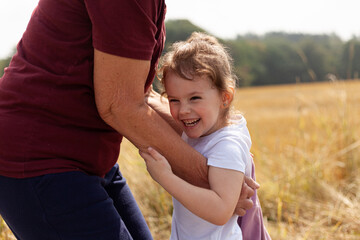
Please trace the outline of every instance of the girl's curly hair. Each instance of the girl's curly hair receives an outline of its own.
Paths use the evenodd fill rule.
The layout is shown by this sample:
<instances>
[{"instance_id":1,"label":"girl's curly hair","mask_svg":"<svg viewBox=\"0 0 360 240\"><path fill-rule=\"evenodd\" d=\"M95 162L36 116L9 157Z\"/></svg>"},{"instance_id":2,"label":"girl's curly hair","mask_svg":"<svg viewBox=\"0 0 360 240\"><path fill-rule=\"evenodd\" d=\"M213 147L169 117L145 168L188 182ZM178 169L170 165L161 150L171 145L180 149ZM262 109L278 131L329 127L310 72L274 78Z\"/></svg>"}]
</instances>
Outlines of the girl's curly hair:
<instances>
[{"instance_id":1,"label":"girl's curly hair","mask_svg":"<svg viewBox=\"0 0 360 240\"><path fill-rule=\"evenodd\" d=\"M175 73L185 79L192 80L196 76L206 76L210 78L214 86L221 92L225 91L233 93L236 85L237 78L233 73L233 61L225 47L214 37L204 33L194 32L187 40L174 43L171 48L170 51L165 54L160 63L161 66L158 71L158 78L164 87L167 75L170 71ZM162 95L166 95L165 91Z\"/></svg>"}]
</instances>

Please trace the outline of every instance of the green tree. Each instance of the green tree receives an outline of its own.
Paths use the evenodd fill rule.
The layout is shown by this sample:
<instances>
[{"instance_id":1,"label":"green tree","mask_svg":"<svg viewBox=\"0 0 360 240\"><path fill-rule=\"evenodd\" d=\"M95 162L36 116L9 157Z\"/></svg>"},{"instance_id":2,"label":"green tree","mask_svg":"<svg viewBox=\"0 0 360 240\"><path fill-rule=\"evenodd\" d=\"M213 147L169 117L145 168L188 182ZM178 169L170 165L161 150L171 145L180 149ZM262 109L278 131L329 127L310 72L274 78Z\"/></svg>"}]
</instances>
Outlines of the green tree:
<instances>
[{"instance_id":1,"label":"green tree","mask_svg":"<svg viewBox=\"0 0 360 240\"><path fill-rule=\"evenodd\" d=\"M306 70L302 61L297 52L295 47L287 41L281 40L267 40L266 43L266 49L264 53L264 64L266 71L266 76L262 76L255 80L253 84L258 85L282 84L287 83L295 83L296 78L303 75Z\"/></svg>"},{"instance_id":2,"label":"green tree","mask_svg":"<svg viewBox=\"0 0 360 240\"><path fill-rule=\"evenodd\" d=\"M350 40L344 44L343 50L341 58L341 64L340 68L341 76L342 78L347 79L359 78L360 68L360 41L356 38L354 36L354 38Z\"/></svg>"},{"instance_id":3,"label":"green tree","mask_svg":"<svg viewBox=\"0 0 360 240\"><path fill-rule=\"evenodd\" d=\"M205 30L193 24L188 20L183 19L179 19L177 20L170 20L166 21L165 26L166 24L166 39L164 51L165 53L168 49L170 45L171 46L173 42L179 41L183 41L187 39L192 33L196 31L199 32L206 32Z\"/></svg>"},{"instance_id":4,"label":"green tree","mask_svg":"<svg viewBox=\"0 0 360 240\"><path fill-rule=\"evenodd\" d=\"M229 49L231 55L234 61L234 71L238 78L239 79L238 86L251 86L255 80L262 76L266 75L266 70L263 64L263 59L265 48L264 44L259 41L255 39L251 40L247 40L238 38L237 40L229 40L224 43Z\"/></svg>"},{"instance_id":5,"label":"green tree","mask_svg":"<svg viewBox=\"0 0 360 240\"><path fill-rule=\"evenodd\" d=\"M11 62L12 55L14 55L16 51L16 47L14 47L11 54L10 55L10 56L3 59L0 59L0 78L2 77L4 73L4 69L9 66L10 60Z\"/></svg>"},{"instance_id":6,"label":"green tree","mask_svg":"<svg viewBox=\"0 0 360 240\"><path fill-rule=\"evenodd\" d=\"M4 69L9 66L9 65L11 58L12 57L7 57L9 58L1 59L0 62L0 78L2 77L4 73Z\"/></svg>"},{"instance_id":7,"label":"green tree","mask_svg":"<svg viewBox=\"0 0 360 240\"><path fill-rule=\"evenodd\" d=\"M320 81L324 80L327 73L328 73L326 63L326 54L325 50L321 45L317 44L313 41L309 40L304 40L300 45L297 51L306 69L307 74L302 74L301 81L305 82L316 81Z\"/></svg>"}]
</instances>

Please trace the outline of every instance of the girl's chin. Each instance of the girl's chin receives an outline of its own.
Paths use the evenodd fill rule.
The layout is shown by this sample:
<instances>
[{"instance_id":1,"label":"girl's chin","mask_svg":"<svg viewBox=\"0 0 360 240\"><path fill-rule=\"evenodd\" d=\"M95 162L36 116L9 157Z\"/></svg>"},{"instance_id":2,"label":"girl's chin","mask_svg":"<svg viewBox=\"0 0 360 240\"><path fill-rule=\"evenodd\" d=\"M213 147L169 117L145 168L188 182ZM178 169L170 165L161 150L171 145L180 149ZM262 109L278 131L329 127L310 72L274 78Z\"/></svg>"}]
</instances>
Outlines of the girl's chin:
<instances>
[{"instance_id":1,"label":"girl's chin","mask_svg":"<svg viewBox=\"0 0 360 240\"><path fill-rule=\"evenodd\" d=\"M185 131L186 135L191 138L198 138L202 136L201 134L195 133L191 131Z\"/></svg>"}]
</instances>

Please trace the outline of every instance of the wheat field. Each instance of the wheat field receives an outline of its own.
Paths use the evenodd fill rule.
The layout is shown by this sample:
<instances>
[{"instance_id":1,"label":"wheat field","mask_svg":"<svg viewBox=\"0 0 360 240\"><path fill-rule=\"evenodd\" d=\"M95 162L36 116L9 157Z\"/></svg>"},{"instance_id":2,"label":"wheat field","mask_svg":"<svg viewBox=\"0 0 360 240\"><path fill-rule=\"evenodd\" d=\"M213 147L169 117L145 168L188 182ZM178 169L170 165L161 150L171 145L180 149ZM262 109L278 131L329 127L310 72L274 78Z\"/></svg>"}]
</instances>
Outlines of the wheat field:
<instances>
[{"instance_id":1,"label":"wheat field","mask_svg":"<svg viewBox=\"0 0 360 240\"><path fill-rule=\"evenodd\" d=\"M255 158L257 181L262 185L258 192L263 211L266 226L273 240L333 240L360 239L360 93L360 80L260 87L238 89L233 104L234 109L242 112L247 120L253 143L252 148ZM170 231L172 205L170 196L150 178L142 161L133 145L124 140L119 158L121 169L129 184L147 221L155 240L169 239ZM0 218L0 239L15 239L4 222Z\"/></svg>"}]
</instances>

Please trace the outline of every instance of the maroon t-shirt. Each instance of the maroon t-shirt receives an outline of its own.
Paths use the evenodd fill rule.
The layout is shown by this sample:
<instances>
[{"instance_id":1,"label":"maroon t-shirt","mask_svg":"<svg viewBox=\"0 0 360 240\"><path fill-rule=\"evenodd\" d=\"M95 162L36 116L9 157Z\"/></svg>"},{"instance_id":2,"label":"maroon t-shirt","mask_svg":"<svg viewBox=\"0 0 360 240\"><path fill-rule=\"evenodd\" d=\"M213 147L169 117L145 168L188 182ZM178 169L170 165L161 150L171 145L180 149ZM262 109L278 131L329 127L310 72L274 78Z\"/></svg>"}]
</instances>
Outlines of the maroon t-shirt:
<instances>
[{"instance_id":1,"label":"maroon t-shirt","mask_svg":"<svg viewBox=\"0 0 360 240\"><path fill-rule=\"evenodd\" d=\"M162 50L165 39L164 19L166 6L164 0L41 0L33 14L26 30L17 47L17 51L0 82L0 175L18 178L37 176L45 174L77 170L100 176L104 175L117 161L122 136L109 126L100 118L95 104L93 80L93 56L94 48L104 52L120 56L151 61L151 67L145 89L150 85L153 79L157 62Z\"/></svg>"}]
</instances>

